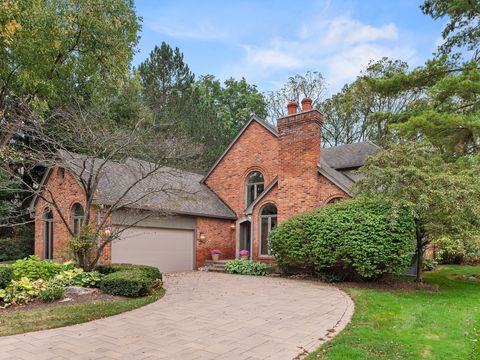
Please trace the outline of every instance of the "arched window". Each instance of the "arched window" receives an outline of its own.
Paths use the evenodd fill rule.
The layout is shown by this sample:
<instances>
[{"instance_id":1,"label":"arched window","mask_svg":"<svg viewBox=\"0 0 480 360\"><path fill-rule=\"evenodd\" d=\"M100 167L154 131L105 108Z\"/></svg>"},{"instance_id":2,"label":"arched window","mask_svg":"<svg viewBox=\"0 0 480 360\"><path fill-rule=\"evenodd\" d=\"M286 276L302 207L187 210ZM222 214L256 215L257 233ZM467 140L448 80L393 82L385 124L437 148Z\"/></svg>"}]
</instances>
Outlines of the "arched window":
<instances>
[{"instance_id":1,"label":"arched window","mask_svg":"<svg viewBox=\"0 0 480 360\"><path fill-rule=\"evenodd\" d=\"M53 214L51 210L47 208L44 212L43 216L44 226L44 235L43 233L44 241L44 259L53 259Z\"/></svg>"},{"instance_id":2,"label":"arched window","mask_svg":"<svg viewBox=\"0 0 480 360\"><path fill-rule=\"evenodd\" d=\"M260 245L259 254L265 256L270 255L270 251L268 239L268 234L276 227L277 223L277 208L272 204L268 204L261 210L260 217L260 238L259 247Z\"/></svg>"},{"instance_id":3,"label":"arched window","mask_svg":"<svg viewBox=\"0 0 480 360\"><path fill-rule=\"evenodd\" d=\"M326 203L328 204L332 204L340 202L344 200L344 198L342 197L335 197L331 199Z\"/></svg>"},{"instance_id":4,"label":"arched window","mask_svg":"<svg viewBox=\"0 0 480 360\"><path fill-rule=\"evenodd\" d=\"M85 216L83 208L80 204L79 205L78 203L73 206L72 211L72 225L73 231L75 235L78 234L84 221Z\"/></svg>"},{"instance_id":5,"label":"arched window","mask_svg":"<svg viewBox=\"0 0 480 360\"><path fill-rule=\"evenodd\" d=\"M259 195L263 192L264 188L264 178L262 174L258 171L254 171L247 176L246 183L246 206L248 207L257 197Z\"/></svg>"}]
</instances>

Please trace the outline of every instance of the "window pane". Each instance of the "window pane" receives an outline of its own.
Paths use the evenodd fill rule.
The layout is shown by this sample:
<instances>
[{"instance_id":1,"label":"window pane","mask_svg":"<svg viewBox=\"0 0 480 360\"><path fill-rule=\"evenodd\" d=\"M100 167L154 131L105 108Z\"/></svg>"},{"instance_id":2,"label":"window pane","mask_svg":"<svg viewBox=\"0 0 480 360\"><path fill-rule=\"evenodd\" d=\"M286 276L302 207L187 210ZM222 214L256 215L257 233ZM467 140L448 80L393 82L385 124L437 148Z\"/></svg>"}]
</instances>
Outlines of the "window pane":
<instances>
[{"instance_id":1,"label":"window pane","mask_svg":"<svg viewBox=\"0 0 480 360\"><path fill-rule=\"evenodd\" d=\"M258 184L257 187L256 197L257 196L259 195L263 192L264 188L263 182L262 184Z\"/></svg>"},{"instance_id":2,"label":"window pane","mask_svg":"<svg viewBox=\"0 0 480 360\"><path fill-rule=\"evenodd\" d=\"M266 206L265 206L262 211L262 215L275 215L277 214L277 210L275 206L270 204Z\"/></svg>"},{"instance_id":3,"label":"window pane","mask_svg":"<svg viewBox=\"0 0 480 360\"><path fill-rule=\"evenodd\" d=\"M261 240L260 238L261 243L260 245L261 255L268 255L268 239L267 241L269 231L268 226L268 218L261 218Z\"/></svg>"}]
</instances>

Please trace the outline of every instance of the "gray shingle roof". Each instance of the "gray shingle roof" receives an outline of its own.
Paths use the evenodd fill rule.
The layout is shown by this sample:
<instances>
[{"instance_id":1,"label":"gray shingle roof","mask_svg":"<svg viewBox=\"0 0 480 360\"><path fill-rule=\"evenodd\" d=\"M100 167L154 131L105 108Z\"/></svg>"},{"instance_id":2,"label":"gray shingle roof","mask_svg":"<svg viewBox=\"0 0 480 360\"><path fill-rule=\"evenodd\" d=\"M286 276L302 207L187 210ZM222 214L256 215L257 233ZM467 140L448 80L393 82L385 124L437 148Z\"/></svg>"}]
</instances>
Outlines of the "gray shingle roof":
<instances>
[{"instance_id":1,"label":"gray shingle roof","mask_svg":"<svg viewBox=\"0 0 480 360\"><path fill-rule=\"evenodd\" d=\"M325 148L321 149L321 154L322 160L325 160L329 166L335 169L341 169L356 168L362 166L366 158L370 155L376 152L380 148L376 145L368 141L366 142L361 142L337 146L329 148Z\"/></svg>"},{"instance_id":2,"label":"gray shingle roof","mask_svg":"<svg viewBox=\"0 0 480 360\"><path fill-rule=\"evenodd\" d=\"M95 202L105 205L113 205L122 197L121 205L125 207L182 214L222 218L235 219L236 215L222 200L205 185L201 184L202 175L167 167L156 168L154 164L140 160L130 159L124 162L108 161L97 159L88 159L89 163L85 166L85 156L62 151L61 155L65 167L71 170L76 176L88 179L90 171L97 175L99 167L104 164L100 172L99 182L95 196ZM89 170L92 164L94 171ZM130 187L127 195L123 196Z\"/></svg>"}]
</instances>

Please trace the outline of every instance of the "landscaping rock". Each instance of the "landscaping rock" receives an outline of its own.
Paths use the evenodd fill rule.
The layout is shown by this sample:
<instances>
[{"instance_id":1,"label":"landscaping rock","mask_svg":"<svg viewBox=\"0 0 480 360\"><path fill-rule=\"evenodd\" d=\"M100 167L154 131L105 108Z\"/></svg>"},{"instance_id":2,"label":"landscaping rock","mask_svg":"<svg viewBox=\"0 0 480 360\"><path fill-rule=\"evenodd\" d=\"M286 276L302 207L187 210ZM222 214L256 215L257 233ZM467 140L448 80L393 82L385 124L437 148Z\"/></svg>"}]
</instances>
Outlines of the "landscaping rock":
<instances>
[{"instance_id":1,"label":"landscaping rock","mask_svg":"<svg viewBox=\"0 0 480 360\"><path fill-rule=\"evenodd\" d=\"M65 288L64 295L66 296L77 295L77 296L94 294L99 292L99 289L94 288L90 288L78 286L69 286Z\"/></svg>"}]
</instances>

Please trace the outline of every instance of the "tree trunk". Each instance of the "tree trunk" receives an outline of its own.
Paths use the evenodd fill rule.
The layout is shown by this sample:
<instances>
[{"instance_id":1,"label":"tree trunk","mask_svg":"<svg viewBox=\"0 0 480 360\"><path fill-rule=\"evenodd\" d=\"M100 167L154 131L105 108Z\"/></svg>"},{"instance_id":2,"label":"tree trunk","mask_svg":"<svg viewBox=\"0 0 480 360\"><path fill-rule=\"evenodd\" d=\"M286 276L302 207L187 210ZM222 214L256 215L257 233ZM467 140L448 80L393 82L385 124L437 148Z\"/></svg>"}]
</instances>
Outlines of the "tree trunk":
<instances>
[{"instance_id":1,"label":"tree trunk","mask_svg":"<svg viewBox=\"0 0 480 360\"><path fill-rule=\"evenodd\" d=\"M425 234L419 221L415 221L416 225L416 249L417 261L416 282L421 283L422 281L423 256L424 238Z\"/></svg>"}]
</instances>

